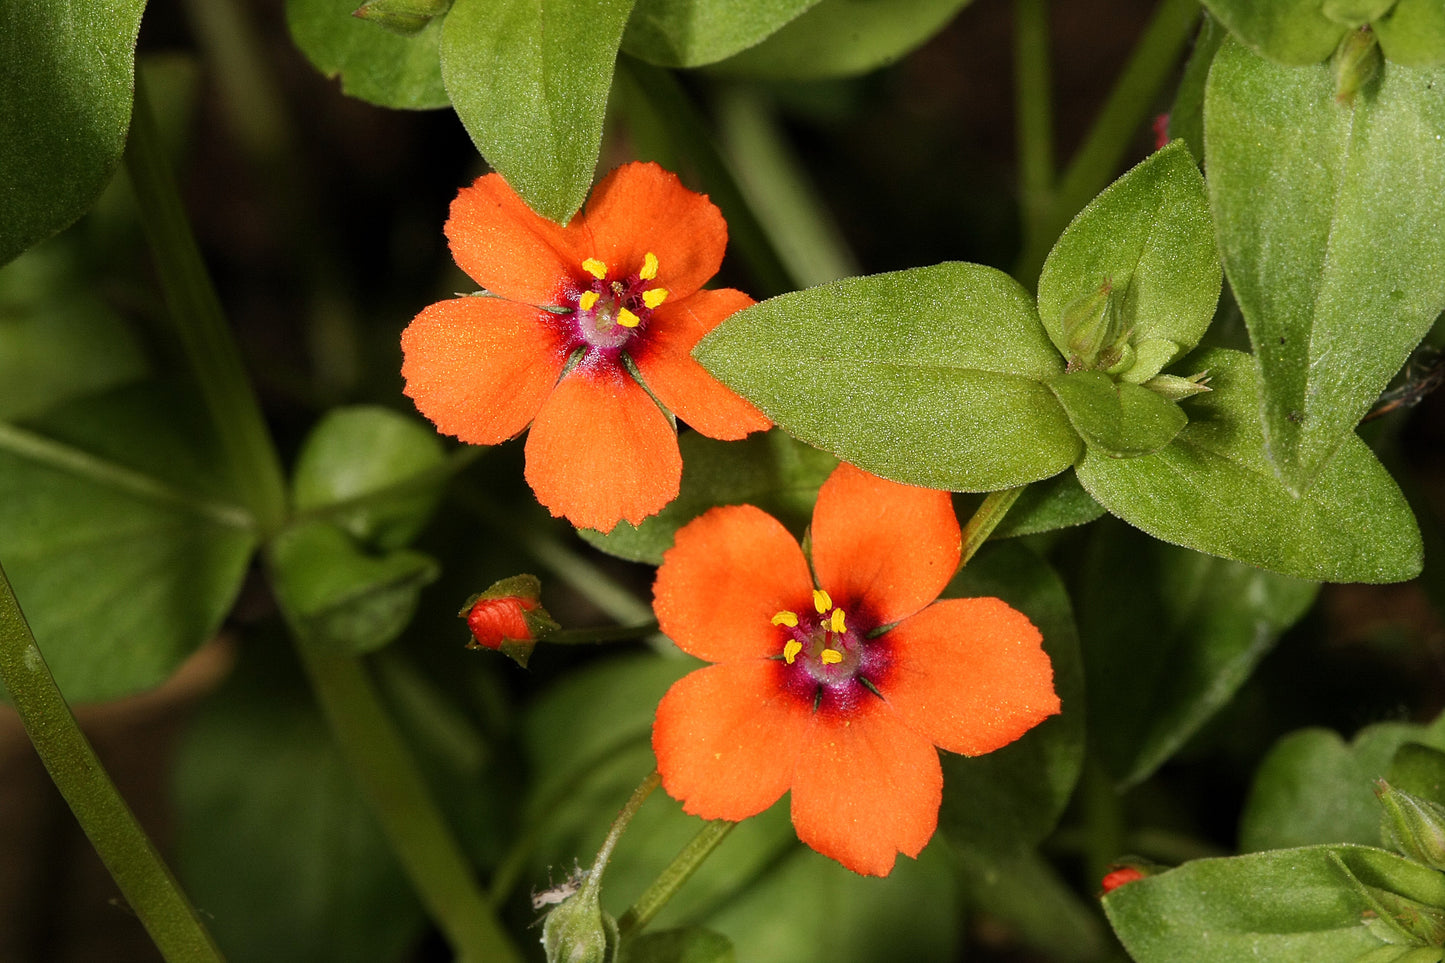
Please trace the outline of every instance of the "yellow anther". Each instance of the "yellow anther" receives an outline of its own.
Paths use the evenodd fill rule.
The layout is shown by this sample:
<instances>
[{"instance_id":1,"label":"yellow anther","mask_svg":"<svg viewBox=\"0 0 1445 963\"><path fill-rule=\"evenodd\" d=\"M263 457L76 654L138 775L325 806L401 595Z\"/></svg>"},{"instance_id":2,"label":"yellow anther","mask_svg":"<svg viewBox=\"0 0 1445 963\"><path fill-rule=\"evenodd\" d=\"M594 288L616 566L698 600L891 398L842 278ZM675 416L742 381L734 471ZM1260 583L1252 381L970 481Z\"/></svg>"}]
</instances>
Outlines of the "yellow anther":
<instances>
[{"instance_id":1,"label":"yellow anther","mask_svg":"<svg viewBox=\"0 0 1445 963\"><path fill-rule=\"evenodd\" d=\"M642 299L647 308L654 309L661 305L667 299L669 292L665 288L653 288L643 292Z\"/></svg>"},{"instance_id":2,"label":"yellow anther","mask_svg":"<svg viewBox=\"0 0 1445 963\"><path fill-rule=\"evenodd\" d=\"M787 664L793 664L796 657L802 649L802 644L794 639L785 645L783 652L785 660Z\"/></svg>"},{"instance_id":3,"label":"yellow anther","mask_svg":"<svg viewBox=\"0 0 1445 963\"><path fill-rule=\"evenodd\" d=\"M816 610L819 614L825 613L828 609L832 607L832 602L830 596L826 591L819 589L813 591L813 599Z\"/></svg>"},{"instance_id":4,"label":"yellow anther","mask_svg":"<svg viewBox=\"0 0 1445 963\"><path fill-rule=\"evenodd\" d=\"M844 610L838 608L833 610L831 618L831 628L833 632L840 634L846 632Z\"/></svg>"},{"instance_id":5,"label":"yellow anther","mask_svg":"<svg viewBox=\"0 0 1445 963\"><path fill-rule=\"evenodd\" d=\"M655 254L651 252L647 252L644 257L643 265L638 274L639 278L643 280L652 280L657 276L659 265L658 259Z\"/></svg>"},{"instance_id":6,"label":"yellow anther","mask_svg":"<svg viewBox=\"0 0 1445 963\"><path fill-rule=\"evenodd\" d=\"M843 659L842 653L836 650L825 648L821 654L821 659L823 663L832 665L840 663Z\"/></svg>"},{"instance_id":7,"label":"yellow anther","mask_svg":"<svg viewBox=\"0 0 1445 963\"><path fill-rule=\"evenodd\" d=\"M640 322L639 316L625 308L621 308L618 313L616 320L617 324L629 328L633 328L638 326Z\"/></svg>"},{"instance_id":8,"label":"yellow anther","mask_svg":"<svg viewBox=\"0 0 1445 963\"><path fill-rule=\"evenodd\" d=\"M605 278L607 274L607 267L605 263L595 258L589 258L583 261L582 266L584 270L596 278L600 280Z\"/></svg>"},{"instance_id":9,"label":"yellow anther","mask_svg":"<svg viewBox=\"0 0 1445 963\"><path fill-rule=\"evenodd\" d=\"M774 626L779 626L796 627L798 624L798 617L794 612L786 610L781 610L772 617L771 622Z\"/></svg>"},{"instance_id":10,"label":"yellow anther","mask_svg":"<svg viewBox=\"0 0 1445 963\"><path fill-rule=\"evenodd\" d=\"M598 293L593 291L587 291L580 296L579 301L579 308L584 311L591 311L601 297Z\"/></svg>"}]
</instances>

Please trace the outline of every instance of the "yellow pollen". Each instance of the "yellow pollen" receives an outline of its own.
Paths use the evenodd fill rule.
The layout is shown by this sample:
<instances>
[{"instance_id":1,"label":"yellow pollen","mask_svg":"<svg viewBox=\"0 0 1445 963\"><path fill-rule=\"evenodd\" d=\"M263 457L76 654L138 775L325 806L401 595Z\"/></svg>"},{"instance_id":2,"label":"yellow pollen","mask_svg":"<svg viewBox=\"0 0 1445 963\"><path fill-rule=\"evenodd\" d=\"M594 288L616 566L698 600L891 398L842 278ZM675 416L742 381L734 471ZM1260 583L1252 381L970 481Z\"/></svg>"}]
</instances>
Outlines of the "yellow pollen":
<instances>
[{"instance_id":1,"label":"yellow pollen","mask_svg":"<svg viewBox=\"0 0 1445 963\"><path fill-rule=\"evenodd\" d=\"M579 300L579 308L584 311L591 311L601 297L598 293L593 291L589 291L582 294Z\"/></svg>"},{"instance_id":2,"label":"yellow pollen","mask_svg":"<svg viewBox=\"0 0 1445 963\"><path fill-rule=\"evenodd\" d=\"M795 640L788 642L785 646L783 652L785 660L787 664L793 664L796 657L802 649L802 644Z\"/></svg>"},{"instance_id":3,"label":"yellow pollen","mask_svg":"<svg viewBox=\"0 0 1445 963\"><path fill-rule=\"evenodd\" d=\"M589 258L583 261L582 266L584 270L596 278L600 280L605 278L607 274L607 267L605 263L595 258Z\"/></svg>"},{"instance_id":4,"label":"yellow pollen","mask_svg":"<svg viewBox=\"0 0 1445 963\"><path fill-rule=\"evenodd\" d=\"M621 308L618 313L616 320L617 324L629 328L634 328L638 326L640 322L640 318L636 314L625 308Z\"/></svg>"},{"instance_id":5,"label":"yellow pollen","mask_svg":"<svg viewBox=\"0 0 1445 963\"><path fill-rule=\"evenodd\" d=\"M833 649L825 648L821 654L821 661L825 664L838 664L843 660L843 656L841 652Z\"/></svg>"},{"instance_id":6,"label":"yellow pollen","mask_svg":"<svg viewBox=\"0 0 1445 963\"><path fill-rule=\"evenodd\" d=\"M840 634L846 632L844 610L838 608L833 610L831 618L831 628L833 632Z\"/></svg>"},{"instance_id":7,"label":"yellow pollen","mask_svg":"<svg viewBox=\"0 0 1445 963\"><path fill-rule=\"evenodd\" d=\"M661 305L667 299L669 292L665 288L654 288L646 291L642 294L643 301L647 308L654 309Z\"/></svg>"},{"instance_id":8,"label":"yellow pollen","mask_svg":"<svg viewBox=\"0 0 1445 963\"><path fill-rule=\"evenodd\" d=\"M798 618L796 614L791 611L783 610L775 614L771 620L771 624L776 626L780 625L790 627L796 627L798 624Z\"/></svg>"},{"instance_id":9,"label":"yellow pollen","mask_svg":"<svg viewBox=\"0 0 1445 963\"><path fill-rule=\"evenodd\" d=\"M825 613L828 609L832 607L832 602L828 592L818 589L813 591L813 599L816 610L819 614Z\"/></svg>"},{"instance_id":10,"label":"yellow pollen","mask_svg":"<svg viewBox=\"0 0 1445 963\"><path fill-rule=\"evenodd\" d=\"M643 280L652 280L657 276L659 265L658 259L655 254L651 252L647 252L644 257L643 265L639 272L639 278Z\"/></svg>"}]
</instances>

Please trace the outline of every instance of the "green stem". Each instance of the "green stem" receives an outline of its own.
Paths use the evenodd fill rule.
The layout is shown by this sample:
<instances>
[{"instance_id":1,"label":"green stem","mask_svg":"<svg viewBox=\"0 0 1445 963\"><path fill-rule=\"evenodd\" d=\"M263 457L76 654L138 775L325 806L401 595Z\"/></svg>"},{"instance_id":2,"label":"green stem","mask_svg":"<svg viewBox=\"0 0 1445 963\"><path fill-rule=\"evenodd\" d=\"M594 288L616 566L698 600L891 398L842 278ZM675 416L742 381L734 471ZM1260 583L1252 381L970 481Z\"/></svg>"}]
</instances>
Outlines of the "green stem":
<instances>
[{"instance_id":1,"label":"green stem","mask_svg":"<svg viewBox=\"0 0 1445 963\"><path fill-rule=\"evenodd\" d=\"M693 838L618 921L619 936L623 939L642 930L657 914L737 824L726 820L715 820L705 824Z\"/></svg>"},{"instance_id":2,"label":"green stem","mask_svg":"<svg viewBox=\"0 0 1445 963\"><path fill-rule=\"evenodd\" d=\"M1053 123L1051 93L1049 14L1049 0L1014 0L1014 40L1015 98L1017 119L1017 144L1024 244L1027 250L1036 246L1047 222L1050 195L1053 185Z\"/></svg>"},{"instance_id":3,"label":"green stem","mask_svg":"<svg viewBox=\"0 0 1445 963\"><path fill-rule=\"evenodd\" d=\"M330 728L412 884L430 914L458 954L469 963L512 963L522 958L502 928L461 851L460 846L428 792L423 775L381 703L373 682L359 660L349 656L322 651L297 635L297 648Z\"/></svg>"},{"instance_id":4,"label":"green stem","mask_svg":"<svg viewBox=\"0 0 1445 963\"><path fill-rule=\"evenodd\" d=\"M222 447L229 473L264 535L278 531L287 511L285 485L280 461L184 210L149 107L142 75L137 73L134 109L125 161L174 328Z\"/></svg>"},{"instance_id":5,"label":"green stem","mask_svg":"<svg viewBox=\"0 0 1445 963\"><path fill-rule=\"evenodd\" d=\"M566 645L607 643L640 639L653 635L658 631L658 623L654 619L640 624L628 626L610 626L572 629L563 629L547 634L542 641L551 644L562 644Z\"/></svg>"},{"instance_id":6,"label":"green stem","mask_svg":"<svg viewBox=\"0 0 1445 963\"><path fill-rule=\"evenodd\" d=\"M1028 286L1033 284L1055 239L1077 212L1109 183L1129 145L1194 32L1199 16L1199 0L1161 0L1082 144L1058 182L1047 211L1039 221L1038 231L1022 254L1013 274Z\"/></svg>"},{"instance_id":7,"label":"green stem","mask_svg":"<svg viewBox=\"0 0 1445 963\"><path fill-rule=\"evenodd\" d=\"M660 773L654 769L635 789L614 820L605 839L596 856L588 878L588 886L598 886L603 872L617 843L638 810L660 783Z\"/></svg>"},{"instance_id":8,"label":"green stem","mask_svg":"<svg viewBox=\"0 0 1445 963\"><path fill-rule=\"evenodd\" d=\"M962 552L959 564L960 569L966 565L987 540L1025 489L1025 485L988 494L965 526L963 532Z\"/></svg>"},{"instance_id":9,"label":"green stem","mask_svg":"<svg viewBox=\"0 0 1445 963\"><path fill-rule=\"evenodd\" d=\"M223 959L206 928L99 761L55 683L16 600L7 578L0 568L0 682L9 693L29 737L48 772L127 901L166 961L219 961Z\"/></svg>"},{"instance_id":10,"label":"green stem","mask_svg":"<svg viewBox=\"0 0 1445 963\"><path fill-rule=\"evenodd\" d=\"M1080 783L1080 809L1085 828L1086 849L1084 854L1086 879L1095 884L1107 872L1108 866L1125 853L1126 828L1122 802L1114 782L1095 758L1087 757Z\"/></svg>"}]
</instances>

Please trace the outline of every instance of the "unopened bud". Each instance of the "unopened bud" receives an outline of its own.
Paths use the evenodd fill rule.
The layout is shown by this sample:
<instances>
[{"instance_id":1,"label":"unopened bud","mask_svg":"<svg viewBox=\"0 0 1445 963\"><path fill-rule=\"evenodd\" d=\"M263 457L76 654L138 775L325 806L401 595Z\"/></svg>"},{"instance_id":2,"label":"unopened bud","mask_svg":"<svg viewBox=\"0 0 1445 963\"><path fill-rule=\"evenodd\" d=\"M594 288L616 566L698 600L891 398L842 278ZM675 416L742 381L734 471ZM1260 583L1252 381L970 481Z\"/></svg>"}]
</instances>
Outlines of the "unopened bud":
<instances>
[{"instance_id":1,"label":"unopened bud","mask_svg":"<svg viewBox=\"0 0 1445 963\"><path fill-rule=\"evenodd\" d=\"M485 591L469 598L459 613L466 621L473 637L467 648L485 648L500 651L525 667L536 642L560 627L540 604L540 581L533 575L518 575L495 583Z\"/></svg>"},{"instance_id":2,"label":"unopened bud","mask_svg":"<svg viewBox=\"0 0 1445 963\"><path fill-rule=\"evenodd\" d=\"M1383 941L1396 944L1408 942L1418 946L1438 947L1445 944L1445 909L1423 903L1378 887L1365 887L1376 908L1373 917L1367 911L1366 928Z\"/></svg>"},{"instance_id":3,"label":"unopened bud","mask_svg":"<svg viewBox=\"0 0 1445 963\"><path fill-rule=\"evenodd\" d=\"M1171 402L1177 402L1193 396L1211 391L1207 384L1208 380L1208 372L1202 372L1188 378L1172 375L1158 375L1145 382L1143 386L1159 394Z\"/></svg>"},{"instance_id":4,"label":"unopened bud","mask_svg":"<svg viewBox=\"0 0 1445 963\"><path fill-rule=\"evenodd\" d=\"M353 16L378 25L394 33L405 36L413 35L425 28L433 19L447 13L453 0L370 0L353 12Z\"/></svg>"},{"instance_id":5,"label":"unopened bud","mask_svg":"<svg viewBox=\"0 0 1445 963\"><path fill-rule=\"evenodd\" d=\"M1076 299L1063 309L1061 320L1070 355L1069 370L1095 370L1101 353L1117 341L1119 323L1116 308L1112 297L1113 287L1111 280L1106 279L1097 289Z\"/></svg>"},{"instance_id":6,"label":"unopened bud","mask_svg":"<svg viewBox=\"0 0 1445 963\"><path fill-rule=\"evenodd\" d=\"M543 925L542 942L548 963L610 963L615 959L619 938L615 920L600 907L600 887L592 884L590 877L577 892L549 912Z\"/></svg>"},{"instance_id":7,"label":"unopened bud","mask_svg":"<svg viewBox=\"0 0 1445 963\"><path fill-rule=\"evenodd\" d=\"M1376 795L1384 809L1383 835L1405 856L1438 870L1445 869L1445 808L1436 803L1395 788L1383 779L1376 783Z\"/></svg>"},{"instance_id":8,"label":"unopened bud","mask_svg":"<svg viewBox=\"0 0 1445 963\"><path fill-rule=\"evenodd\" d=\"M1101 895L1106 895L1121 886L1144 879L1161 871L1165 868L1150 861L1136 857L1126 857L1110 865L1108 870L1101 880Z\"/></svg>"},{"instance_id":9,"label":"unopened bud","mask_svg":"<svg viewBox=\"0 0 1445 963\"><path fill-rule=\"evenodd\" d=\"M1377 74L1382 62L1382 57L1374 32L1366 25L1345 34L1334 54L1332 63L1335 77L1335 99L1339 104L1347 106L1352 105L1356 94Z\"/></svg>"}]
</instances>

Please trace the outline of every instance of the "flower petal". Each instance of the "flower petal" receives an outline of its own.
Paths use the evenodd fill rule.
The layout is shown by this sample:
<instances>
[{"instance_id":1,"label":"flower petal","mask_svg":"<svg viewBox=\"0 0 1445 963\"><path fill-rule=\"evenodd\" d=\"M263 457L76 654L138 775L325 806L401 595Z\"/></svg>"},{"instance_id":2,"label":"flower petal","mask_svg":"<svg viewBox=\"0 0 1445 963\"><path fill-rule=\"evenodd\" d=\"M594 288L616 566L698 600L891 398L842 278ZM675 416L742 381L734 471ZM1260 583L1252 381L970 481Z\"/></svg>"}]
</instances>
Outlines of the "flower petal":
<instances>
[{"instance_id":1,"label":"flower petal","mask_svg":"<svg viewBox=\"0 0 1445 963\"><path fill-rule=\"evenodd\" d=\"M878 685L885 698L903 720L943 749L968 755L984 754L1011 743L1044 719L1059 712L1062 706L1053 686L1052 664L1041 646L1041 634L1024 614L997 598L943 599L903 621L883 637L892 648L892 665Z\"/></svg>"},{"instance_id":2,"label":"flower petal","mask_svg":"<svg viewBox=\"0 0 1445 963\"><path fill-rule=\"evenodd\" d=\"M770 621L779 610L798 611L811 604L812 581L807 562L793 536L776 519L752 505L714 507L676 532L674 546L665 553L654 584L654 607L661 629L683 650L711 662L773 657L780 653L787 635Z\"/></svg>"},{"instance_id":3,"label":"flower petal","mask_svg":"<svg viewBox=\"0 0 1445 963\"><path fill-rule=\"evenodd\" d=\"M580 220L580 228L589 234L593 255L609 266L613 276L640 271L648 251L656 255L659 267L654 284L667 289L673 298L683 298L697 291L720 267L727 241L727 226L720 212L707 197L684 188L677 176L654 163L633 162L613 170L594 189Z\"/></svg>"},{"instance_id":4,"label":"flower petal","mask_svg":"<svg viewBox=\"0 0 1445 963\"><path fill-rule=\"evenodd\" d=\"M659 511L678 494L682 465L674 427L645 390L609 359L585 360L563 378L538 412L527 439L525 476L539 501L556 516L565 516L573 525L608 532L623 518L635 525Z\"/></svg>"},{"instance_id":5,"label":"flower petal","mask_svg":"<svg viewBox=\"0 0 1445 963\"><path fill-rule=\"evenodd\" d=\"M772 425L767 417L708 373L689 353L701 338L729 315L754 303L747 295L733 289L704 290L676 302L670 300L654 311L645 335L633 356L649 388L672 413L708 437L724 440L737 440L754 431L765 430Z\"/></svg>"},{"instance_id":6,"label":"flower petal","mask_svg":"<svg viewBox=\"0 0 1445 963\"><path fill-rule=\"evenodd\" d=\"M961 534L949 493L886 481L845 463L839 465L820 490L812 521L813 563L820 584L840 607L860 610L876 626L891 623L912 614L934 600L952 578L960 558Z\"/></svg>"},{"instance_id":7,"label":"flower petal","mask_svg":"<svg viewBox=\"0 0 1445 963\"><path fill-rule=\"evenodd\" d=\"M576 287L575 279L585 256L578 245L584 235L578 227L564 228L533 212L498 173L481 176L471 187L461 189L452 204L445 230L455 263L483 288L504 298L537 305L559 304L564 294Z\"/></svg>"},{"instance_id":8,"label":"flower petal","mask_svg":"<svg viewBox=\"0 0 1445 963\"><path fill-rule=\"evenodd\" d=\"M812 706L781 688L779 677L782 664L768 659L709 666L687 675L672 686L659 704L653 730L653 745L665 790L681 802L686 812L707 819L739 820L758 814L778 800L791 784L799 744L797 736L806 729Z\"/></svg>"},{"instance_id":9,"label":"flower petal","mask_svg":"<svg viewBox=\"0 0 1445 963\"><path fill-rule=\"evenodd\" d=\"M859 874L885 876L891 871L897 852L916 858L936 829L943 779L937 752L929 741L905 725L882 701L871 697L847 714L816 713L797 760L792 787L792 820L802 842Z\"/></svg>"},{"instance_id":10,"label":"flower petal","mask_svg":"<svg viewBox=\"0 0 1445 963\"><path fill-rule=\"evenodd\" d=\"M520 433L537 413L565 365L566 353L562 337L536 308L496 298L466 297L436 303L424 309L402 333L404 390L422 414L434 422L439 430L470 444L497 444Z\"/></svg>"}]
</instances>

